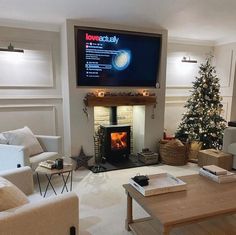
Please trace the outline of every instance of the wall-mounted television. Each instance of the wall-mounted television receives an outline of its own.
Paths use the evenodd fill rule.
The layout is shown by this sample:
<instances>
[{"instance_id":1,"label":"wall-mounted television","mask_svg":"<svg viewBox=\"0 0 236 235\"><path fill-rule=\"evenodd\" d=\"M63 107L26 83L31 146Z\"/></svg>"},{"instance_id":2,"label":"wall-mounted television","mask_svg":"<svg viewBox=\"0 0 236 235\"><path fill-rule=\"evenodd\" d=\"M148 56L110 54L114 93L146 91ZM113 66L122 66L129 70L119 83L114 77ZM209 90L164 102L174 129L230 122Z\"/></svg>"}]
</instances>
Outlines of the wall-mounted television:
<instances>
[{"instance_id":1,"label":"wall-mounted television","mask_svg":"<svg viewBox=\"0 0 236 235\"><path fill-rule=\"evenodd\" d=\"M161 46L162 38L160 34L156 34L124 31L111 29L85 27L75 26L75 45L77 86L111 87L157 87L159 83L159 68L161 57Z\"/></svg>"}]
</instances>

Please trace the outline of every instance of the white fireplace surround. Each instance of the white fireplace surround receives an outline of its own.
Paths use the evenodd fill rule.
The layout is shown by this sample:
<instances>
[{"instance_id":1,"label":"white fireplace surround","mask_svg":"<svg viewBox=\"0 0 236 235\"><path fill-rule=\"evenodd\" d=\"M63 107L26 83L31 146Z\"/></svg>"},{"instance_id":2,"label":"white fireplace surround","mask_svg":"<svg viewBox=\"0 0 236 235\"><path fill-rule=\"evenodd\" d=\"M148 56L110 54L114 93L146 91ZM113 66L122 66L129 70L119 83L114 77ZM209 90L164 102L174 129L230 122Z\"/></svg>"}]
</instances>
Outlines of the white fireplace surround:
<instances>
[{"instance_id":1,"label":"white fireplace surround","mask_svg":"<svg viewBox=\"0 0 236 235\"><path fill-rule=\"evenodd\" d=\"M131 125L132 129L132 138L131 136L133 147L133 153L135 154L139 152L144 148L149 148L155 151L157 150L158 136L153 144L150 143L151 137L150 135L152 127L150 124L152 121L156 121L155 113L156 109L154 105L134 105L132 106L117 106L118 124L124 124ZM91 121L89 120L90 125L94 126L94 132L95 132L98 125L103 124L109 124L109 107L101 107L96 106L88 108L90 112L90 118L92 115ZM126 112L130 112L131 114L128 113L126 117L124 117ZM91 130L93 128L87 128ZM93 137L94 133L91 133ZM123 115L121 114L123 111ZM119 116L122 115L122 117Z\"/></svg>"},{"instance_id":2,"label":"white fireplace surround","mask_svg":"<svg viewBox=\"0 0 236 235\"><path fill-rule=\"evenodd\" d=\"M85 23L78 20L67 20L61 30L61 66L61 75L63 79L63 94L64 128L64 136L69 138L64 138L65 146L65 153L69 155L77 155L82 145L86 154L90 155L94 155L93 135L94 135L94 107L87 107L88 117L83 111L84 107L84 103L83 101L86 95L91 92L96 92L99 88L81 88L76 86L75 53L74 30L74 25L99 27L108 28L116 28L131 31L149 32L162 34L162 46L159 76L160 89L149 89L150 93L154 93L156 97L157 103L156 107L153 111L153 105L139 106L134 106L133 112L134 140L134 148L137 152L144 147L148 148L153 151L157 151L157 144L159 139L162 138L164 129L164 114L165 98L166 64L167 42L167 32L165 29L149 28L151 29L139 28L139 29L126 26L120 27L122 26L107 24L103 24ZM104 90L117 93L122 92L140 92L144 89L130 88L118 88L111 87ZM154 118L151 117L153 113Z\"/></svg>"}]
</instances>

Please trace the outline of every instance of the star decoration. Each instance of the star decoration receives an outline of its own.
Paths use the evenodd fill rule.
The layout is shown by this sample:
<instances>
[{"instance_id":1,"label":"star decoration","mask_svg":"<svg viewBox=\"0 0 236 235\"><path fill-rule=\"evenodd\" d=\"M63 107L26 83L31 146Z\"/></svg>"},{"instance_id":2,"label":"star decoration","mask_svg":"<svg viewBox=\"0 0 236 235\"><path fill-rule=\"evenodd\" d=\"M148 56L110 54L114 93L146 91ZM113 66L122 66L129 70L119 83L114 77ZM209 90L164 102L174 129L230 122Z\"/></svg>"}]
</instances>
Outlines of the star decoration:
<instances>
[{"instance_id":1,"label":"star decoration","mask_svg":"<svg viewBox=\"0 0 236 235\"><path fill-rule=\"evenodd\" d=\"M88 161L94 156L89 156L85 155L84 151L82 145L81 148L79 155L74 157L73 155L71 158L72 159L75 161L76 161L76 166L75 170L76 170L81 167L83 166L87 168L88 168Z\"/></svg>"}]
</instances>

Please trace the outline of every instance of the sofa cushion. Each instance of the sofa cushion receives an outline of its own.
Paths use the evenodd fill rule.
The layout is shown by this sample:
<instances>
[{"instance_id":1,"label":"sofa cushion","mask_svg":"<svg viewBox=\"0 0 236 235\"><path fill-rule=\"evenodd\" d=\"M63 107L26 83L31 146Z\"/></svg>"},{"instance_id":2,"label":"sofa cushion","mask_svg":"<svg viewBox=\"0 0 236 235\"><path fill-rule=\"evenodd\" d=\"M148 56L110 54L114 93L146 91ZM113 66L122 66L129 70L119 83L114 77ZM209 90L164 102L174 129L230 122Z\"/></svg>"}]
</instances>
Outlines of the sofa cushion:
<instances>
[{"instance_id":1,"label":"sofa cushion","mask_svg":"<svg viewBox=\"0 0 236 235\"><path fill-rule=\"evenodd\" d=\"M1 133L0 134L0 144L8 144L8 142L4 135Z\"/></svg>"},{"instance_id":2,"label":"sofa cushion","mask_svg":"<svg viewBox=\"0 0 236 235\"><path fill-rule=\"evenodd\" d=\"M23 127L25 128L13 130L11 131L3 132L4 137L5 137L10 145L23 145L26 149L28 152L29 156L30 156L44 152L40 144L37 139L32 132L28 127Z\"/></svg>"},{"instance_id":3,"label":"sofa cushion","mask_svg":"<svg viewBox=\"0 0 236 235\"><path fill-rule=\"evenodd\" d=\"M56 160L59 156L57 152L45 152L41 153L31 157L30 160L30 164L32 169L35 170L40 162L45 161L50 159L51 160Z\"/></svg>"},{"instance_id":4,"label":"sofa cushion","mask_svg":"<svg viewBox=\"0 0 236 235\"><path fill-rule=\"evenodd\" d=\"M236 143L233 143L228 146L228 151L227 152L232 154L235 155L236 155Z\"/></svg>"},{"instance_id":5,"label":"sofa cushion","mask_svg":"<svg viewBox=\"0 0 236 235\"><path fill-rule=\"evenodd\" d=\"M9 181L1 177L0 178L0 211L3 211L23 205L29 202L28 198L27 197L22 191Z\"/></svg>"}]
</instances>

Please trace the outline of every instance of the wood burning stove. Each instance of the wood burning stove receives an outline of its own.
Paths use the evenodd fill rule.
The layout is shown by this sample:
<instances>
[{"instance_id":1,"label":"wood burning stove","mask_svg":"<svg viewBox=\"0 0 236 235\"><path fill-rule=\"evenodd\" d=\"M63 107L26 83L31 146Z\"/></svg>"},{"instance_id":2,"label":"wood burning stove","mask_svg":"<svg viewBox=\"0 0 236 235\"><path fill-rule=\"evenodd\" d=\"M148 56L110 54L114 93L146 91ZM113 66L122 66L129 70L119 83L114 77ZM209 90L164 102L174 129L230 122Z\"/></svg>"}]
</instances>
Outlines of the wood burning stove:
<instances>
[{"instance_id":1,"label":"wood burning stove","mask_svg":"<svg viewBox=\"0 0 236 235\"><path fill-rule=\"evenodd\" d=\"M130 153L130 126L128 125L101 125L100 127L101 133L101 137L102 147L101 151L102 155L102 158L104 158L108 161L113 162L121 161L123 159L128 157Z\"/></svg>"}]
</instances>

